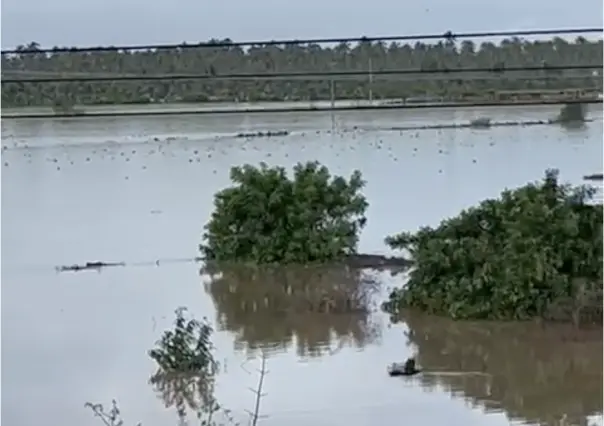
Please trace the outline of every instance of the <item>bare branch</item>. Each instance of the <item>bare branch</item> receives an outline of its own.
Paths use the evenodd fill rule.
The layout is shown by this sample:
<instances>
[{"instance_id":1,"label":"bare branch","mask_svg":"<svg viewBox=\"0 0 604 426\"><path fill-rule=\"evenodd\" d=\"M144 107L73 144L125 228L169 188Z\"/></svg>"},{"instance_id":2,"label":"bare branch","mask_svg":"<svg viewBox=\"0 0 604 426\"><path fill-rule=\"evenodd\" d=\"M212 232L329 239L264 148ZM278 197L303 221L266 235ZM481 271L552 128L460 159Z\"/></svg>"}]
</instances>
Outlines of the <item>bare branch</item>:
<instances>
[{"instance_id":1,"label":"bare branch","mask_svg":"<svg viewBox=\"0 0 604 426\"><path fill-rule=\"evenodd\" d=\"M266 352L262 349L261 369L257 370L260 374L259 380L258 384L257 389L249 389L256 394L254 412L246 410L250 416L251 420L251 425L256 426L259 418L265 418L266 416L259 415L260 407L260 402L263 397L268 394L262 392L264 382L264 378L268 372L266 368Z\"/></svg>"},{"instance_id":2,"label":"bare branch","mask_svg":"<svg viewBox=\"0 0 604 426\"><path fill-rule=\"evenodd\" d=\"M104 409L103 405L99 403L86 402L84 406L91 409L95 417L99 417L105 426L123 426L124 422L121 416L121 412L115 399L112 402L111 408L107 413ZM135 426L141 426L140 422Z\"/></svg>"}]
</instances>

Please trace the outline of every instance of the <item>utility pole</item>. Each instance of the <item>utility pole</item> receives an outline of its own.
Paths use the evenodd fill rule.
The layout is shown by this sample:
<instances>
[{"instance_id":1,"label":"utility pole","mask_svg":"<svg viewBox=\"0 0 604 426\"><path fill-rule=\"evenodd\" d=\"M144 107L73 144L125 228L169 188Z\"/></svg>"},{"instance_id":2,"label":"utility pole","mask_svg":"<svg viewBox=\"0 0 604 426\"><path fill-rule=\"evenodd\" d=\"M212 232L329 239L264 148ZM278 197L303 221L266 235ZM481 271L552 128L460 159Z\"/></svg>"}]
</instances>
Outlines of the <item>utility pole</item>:
<instances>
[{"instance_id":1,"label":"utility pole","mask_svg":"<svg viewBox=\"0 0 604 426\"><path fill-rule=\"evenodd\" d=\"M333 79L334 78L330 79L330 103L332 111L333 113L333 109L335 108L335 84Z\"/></svg>"},{"instance_id":2,"label":"utility pole","mask_svg":"<svg viewBox=\"0 0 604 426\"><path fill-rule=\"evenodd\" d=\"M369 101L372 106L373 103L373 74L372 59L370 56L368 60L369 80Z\"/></svg>"},{"instance_id":3,"label":"utility pole","mask_svg":"<svg viewBox=\"0 0 604 426\"><path fill-rule=\"evenodd\" d=\"M334 78L330 79L330 91L331 109L330 114L331 112L331 119L332 131L335 131L335 115L334 111L335 107L335 83L333 79Z\"/></svg>"}]
</instances>

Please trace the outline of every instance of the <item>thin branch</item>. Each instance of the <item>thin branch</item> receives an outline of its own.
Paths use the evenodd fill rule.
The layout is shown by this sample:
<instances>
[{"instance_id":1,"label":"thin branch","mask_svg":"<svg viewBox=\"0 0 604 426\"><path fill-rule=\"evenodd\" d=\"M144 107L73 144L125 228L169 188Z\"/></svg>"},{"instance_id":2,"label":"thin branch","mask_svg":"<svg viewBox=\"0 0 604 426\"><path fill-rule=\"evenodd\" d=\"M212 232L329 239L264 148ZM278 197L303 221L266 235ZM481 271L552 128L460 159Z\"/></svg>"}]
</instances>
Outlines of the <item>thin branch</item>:
<instances>
[{"instance_id":1,"label":"thin branch","mask_svg":"<svg viewBox=\"0 0 604 426\"><path fill-rule=\"evenodd\" d=\"M257 370L260 375L258 385L256 390L249 389L256 394L254 411L253 412L246 410L251 418L251 425L256 426L258 419L266 416L259 416L260 406L260 402L262 398L268 394L262 393L264 381L264 377L269 373L266 369L266 353L263 349L262 354L261 369Z\"/></svg>"}]
</instances>

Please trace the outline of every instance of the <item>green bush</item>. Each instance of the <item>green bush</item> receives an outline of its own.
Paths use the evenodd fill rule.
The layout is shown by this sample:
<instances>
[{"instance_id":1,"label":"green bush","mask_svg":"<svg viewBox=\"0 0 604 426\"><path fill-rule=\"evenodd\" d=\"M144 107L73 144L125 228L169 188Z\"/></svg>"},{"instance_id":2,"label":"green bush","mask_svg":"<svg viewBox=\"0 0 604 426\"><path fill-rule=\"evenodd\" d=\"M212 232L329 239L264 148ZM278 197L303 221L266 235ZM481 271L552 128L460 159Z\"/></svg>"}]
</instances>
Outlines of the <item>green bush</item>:
<instances>
[{"instance_id":1,"label":"green bush","mask_svg":"<svg viewBox=\"0 0 604 426\"><path fill-rule=\"evenodd\" d=\"M213 329L206 319L199 321L191 317L185 317L187 309L180 307L175 312L176 316L173 329L164 331L160 340L156 342L156 347L148 351L150 358L154 360L157 366L156 372L150 377L149 382L160 397L164 400L166 407L175 406L179 417L184 420L187 414L187 408L197 413L198 418L208 418L207 422L201 424L214 425L210 420L215 413L221 409L214 396L215 384L219 370L219 366L214 356L214 347L211 340Z\"/></svg>"},{"instance_id":2,"label":"green bush","mask_svg":"<svg viewBox=\"0 0 604 426\"><path fill-rule=\"evenodd\" d=\"M587 112L587 108L585 104L579 103L572 103L563 105L555 121L559 123L566 124L583 124L586 120Z\"/></svg>"},{"instance_id":3,"label":"green bush","mask_svg":"<svg viewBox=\"0 0 604 426\"><path fill-rule=\"evenodd\" d=\"M293 169L293 178L288 177L285 169L281 167L269 167L263 163L258 167L249 165L231 168L230 177L234 185L217 193L214 198L214 210L206 226L200 250L206 260L248 262L259 264L274 263L304 263L330 261L356 252L360 232L366 221L364 214L368 205L360 191L364 185L360 172L355 171L348 180L337 176L331 176L327 168L316 162L311 162L297 165Z\"/></svg>"},{"instance_id":4,"label":"green bush","mask_svg":"<svg viewBox=\"0 0 604 426\"><path fill-rule=\"evenodd\" d=\"M406 287L393 292L384 308L392 313L403 307L413 307L428 312L462 319L524 319L549 315L556 306L569 306L572 320L584 308L591 304L601 305L602 277L602 206L589 205L595 191L587 186L575 187L559 184L557 170L548 170L543 181L529 184L514 190L505 190L498 199L485 200L478 206L463 211L456 217L444 221L436 228L425 227L414 233L404 233L386 238L386 243L392 248L408 250L413 264Z\"/></svg>"}]
</instances>

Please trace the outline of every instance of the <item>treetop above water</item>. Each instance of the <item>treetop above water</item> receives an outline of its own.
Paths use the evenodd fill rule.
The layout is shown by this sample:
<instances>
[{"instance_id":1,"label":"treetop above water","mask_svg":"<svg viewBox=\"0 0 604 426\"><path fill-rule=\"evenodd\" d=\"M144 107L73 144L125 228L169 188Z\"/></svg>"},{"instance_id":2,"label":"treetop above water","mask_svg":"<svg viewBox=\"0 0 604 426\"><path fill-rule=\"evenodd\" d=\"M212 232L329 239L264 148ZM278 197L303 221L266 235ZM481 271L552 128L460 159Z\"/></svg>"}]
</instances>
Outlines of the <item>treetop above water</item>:
<instances>
[{"instance_id":1,"label":"treetop above water","mask_svg":"<svg viewBox=\"0 0 604 426\"><path fill-rule=\"evenodd\" d=\"M409 279L403 288L393 291L384 308L393 314L405 306L458 319L524 320L536 317L575 322L602 322L602 207L589 204L596 192L592 187L559 183L557 170L547 170L543 179L512 190L504 190L498 198L486 200L433 228L428 227L387 237L386 242L392 249L405 250L408 254L405 265L410 264ZM231 171L232 186L215 194L214 210L206 226L200 250L204 259L214 262L240 262L260 265L283 264L308 264L337 262L357 254L357 244L366 221L365 212L369 204L361 191L365 183L359 171L354 171L349 179L333 175L317 162L297 163L290 178L283 167L253 166L234 167ZM348 287L334 295L321 288L312 302L305 283L302 300L311 310L349 312L356 303ZM240 281L254 286L252 277L261 271L234 270ZM292 309L292 296L284 294L276 303L286 311ZM268 303L270 291L256 301Z\"/></svg>"},{"instance_id":2,"label":"treetop above water","mask_svg":"<svg viewBox=\"0 0 604 426\"><path fill-rule=\"evenodd\" d=\"M407 284L401 289L393 292L384 307L394 313L401 307L410 307L459 319L508 319L523 320L537 317L565 321L572 320L577 325L584 322L602 323L602 287L603 283L602 222L603 218L602 205L591 205L595 189L585 186L576 187L558 182L558 170L548 170L541 182L530 183L517 189L503 191L499 198L484 200L477 206L462 211L458 216L445 220L437 227L425 227L416 232L404 232L386 239L391 248L409 251L414 262Z\"/></svg>"}]
</instances>

